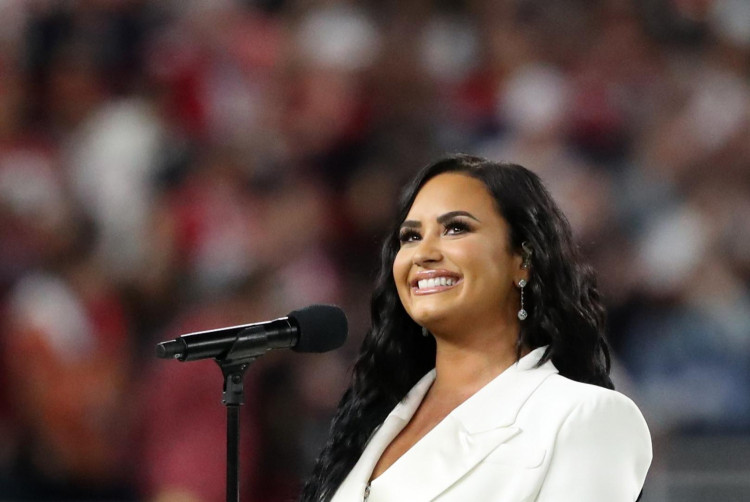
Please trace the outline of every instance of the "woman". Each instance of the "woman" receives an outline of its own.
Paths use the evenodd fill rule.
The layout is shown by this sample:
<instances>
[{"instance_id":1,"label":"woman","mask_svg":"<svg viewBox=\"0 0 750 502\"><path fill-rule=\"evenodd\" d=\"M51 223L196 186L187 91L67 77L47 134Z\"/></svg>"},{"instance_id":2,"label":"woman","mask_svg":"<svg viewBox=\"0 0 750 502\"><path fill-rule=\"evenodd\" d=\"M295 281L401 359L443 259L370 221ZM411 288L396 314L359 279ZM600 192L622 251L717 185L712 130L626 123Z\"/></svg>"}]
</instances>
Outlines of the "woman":
<instances>
[{"instance_id":1,"label":"woman","mask_svg":"<svg viewBox=\"0 0 750 502\"><path fill-rule=\"evenodd\" d=\"M650 435L640 412L628 398L612 390L609 349L604 336L604 313L591 270L580 264L568 223L535 174L519 166L495 163L472 156L449 157L425 168L406 191L399 214L399 226L386 238L381 257L381 269L372 302L372 323L353 371L353 380L339 406L328 441L303 492L302 501L367 502L429 501L484 502L632 502L638 498L651 458Z\"/></svg>"}]
</instances>

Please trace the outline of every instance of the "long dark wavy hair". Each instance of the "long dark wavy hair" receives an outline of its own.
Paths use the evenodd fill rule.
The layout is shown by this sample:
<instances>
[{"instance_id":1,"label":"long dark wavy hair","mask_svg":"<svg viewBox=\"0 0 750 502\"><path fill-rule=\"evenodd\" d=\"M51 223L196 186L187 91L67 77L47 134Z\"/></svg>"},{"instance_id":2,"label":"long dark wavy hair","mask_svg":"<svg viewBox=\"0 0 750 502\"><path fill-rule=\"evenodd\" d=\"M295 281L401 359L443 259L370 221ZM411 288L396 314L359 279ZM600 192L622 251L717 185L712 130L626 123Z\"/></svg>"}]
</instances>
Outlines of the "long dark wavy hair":
<instances>
[{"instance_id":1,"label":"long dark wavy hair","mask_svg":"<svg viewBox=\"0 0 750 502\"><path fill-rule=\"evenodd\" d=\"M408 316L399 299L392 271L393 262L400 247L398 231L421 187L430 179L444 172L462 173L482 181L494 198L498 210L509 225L509 242L515 251L522 253L522 242L531 248L530 273L524 297L528 318L521 323L517 349L519 358L522 350L548 346L539 364L551 359L561 374L571 379L612 389L609 348L604 335L605 314L591 268L581 263L568 221L555 203L537 175L518 165L494 162L474 156L458 155L445 158L422 169L404 192L395 225L382 246L380 270L371 302L371 327L366 335L354 367L351 385L344 394L332 423L330 435L303 490L300 502L321 502L329 500L357 461L373 431L421 377L435 366L436 348L434 338L421 336L421 328Z\"/></svg>"}]
</instances>

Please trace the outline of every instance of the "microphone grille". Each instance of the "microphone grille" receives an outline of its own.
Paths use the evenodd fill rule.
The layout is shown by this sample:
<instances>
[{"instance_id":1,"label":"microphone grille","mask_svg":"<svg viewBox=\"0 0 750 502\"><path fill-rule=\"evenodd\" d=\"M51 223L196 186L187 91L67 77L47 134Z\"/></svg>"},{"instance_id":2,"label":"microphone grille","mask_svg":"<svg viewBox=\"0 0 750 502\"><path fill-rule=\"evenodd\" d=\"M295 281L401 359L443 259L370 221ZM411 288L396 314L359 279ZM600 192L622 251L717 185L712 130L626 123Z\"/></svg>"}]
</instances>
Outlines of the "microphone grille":
<instances>
[{"instance_id":1,"label":"microphone grille","mask_svg":"<svg viewBox=\"0 0 750 502\"><path fill-rule=\"evenodd\" d=\"M348 324L346 316L341 308L331 305L312 305L289 313L288 317L296 322L299 333L299 340L291 349L297 352L313 352L318 353L333 350L343 345L348 333Z\"/></svg>"}]
</instances>

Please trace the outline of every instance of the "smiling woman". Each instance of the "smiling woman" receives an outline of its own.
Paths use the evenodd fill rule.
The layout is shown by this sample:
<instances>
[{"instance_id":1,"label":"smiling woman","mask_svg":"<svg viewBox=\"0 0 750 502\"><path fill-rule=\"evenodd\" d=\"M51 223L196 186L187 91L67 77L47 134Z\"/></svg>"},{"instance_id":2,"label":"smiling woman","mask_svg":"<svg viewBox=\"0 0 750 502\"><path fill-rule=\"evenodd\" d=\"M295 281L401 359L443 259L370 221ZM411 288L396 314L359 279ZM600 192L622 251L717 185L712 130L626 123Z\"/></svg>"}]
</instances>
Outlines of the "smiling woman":
<instances>
[{"instance_id":1,"label":"smiling woman","mask_svg":"<svg viewBox=\"0 0 750 502\"><path fill-rule=\"evenodd\" d=\"M591 270L580 262L567 222L536 175L521 167L463 155L444 159L421 170L403 196L397 223L383 246L380 272L372 303L372 324L355 365L352 384L343 397L327 443L302 494L302 502L406 501L575 502L636 501L651 460L650 434L640 412L628 398L611 389L609 351L603 331L604 314Z\"/></svg>"},{"instance_id":2,"label":"smiling woman","mask_svg":"<svg viewBox=\"0 0 750 502\"><path fill-rule=\"evenodd\" d=\"M460 335L464 341L474 343L482 339L489 344L505 343L513 350L518 334L518 319L516 315L519 303L518 280L528 279L527 270L521 268L523 258L510 247L508 226L497 210L492 197L480 180L462 174L444 173L429 180L419 191L400 230L401 246L393 262L393 275L400 300L408 315L418 324L427 328L440 339L455 334ZM425 287L420 287L419 280L425 281ZM466 333L469 325L473 333ZM448 287L448 278L453 284Z\"/></svg>"}]
</instances>

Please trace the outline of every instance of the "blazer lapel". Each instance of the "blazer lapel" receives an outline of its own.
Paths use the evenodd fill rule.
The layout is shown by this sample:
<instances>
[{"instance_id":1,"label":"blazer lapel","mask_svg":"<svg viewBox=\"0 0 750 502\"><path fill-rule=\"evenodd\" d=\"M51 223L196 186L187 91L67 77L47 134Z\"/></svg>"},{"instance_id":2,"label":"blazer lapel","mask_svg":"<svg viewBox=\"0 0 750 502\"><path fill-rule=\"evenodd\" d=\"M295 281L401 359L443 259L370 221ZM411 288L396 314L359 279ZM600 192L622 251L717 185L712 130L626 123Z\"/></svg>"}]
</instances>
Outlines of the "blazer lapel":
<instances>
[{"instance_id":1,"label":"blazer lapel","mask_svg":"<svg viewBox=\"0 0 750 502\"><path fill-rule=\"evenodd\" d=\"M375 466L385 449L402 430L416 411L435 378L435 369L425 375L407 394L404 398L391 412L380 427L374 432L360 458L338 489L331 502L347 502L363 500L365 490Z\"/></svg>"},{"instance_id":2,"label":"blazer lapel","mask_svg":"<svg viewBox=\"0 0 750 502\"><path fill-rule=\"evenodd\" d=\"M535 368L544 351L543 347L533 351L501 374L458 407L377 479L372 482L376 487L368 502L388 502L396 500L408 500L414 502L425 502L435 499L503 443L522 431L513 425L520 409L538 386L548 377L558 372L550 361L539 368ZM398 430L400 431L411 416L410 414ZM381 449L374 461L383 453ZM368 475L372 470L372 465L367 471Z\"/></svg>"},{"instance_id":3,"label":"blazer lapel","mask_svg":"<svg viewBox=\"0 0 750 502\"><path fill-rule=\"evenodd\" d=\"M434 429L392 466L373 482L375 488L367 502L390 502L397 501L426 502L434 499L480 462L500 444L508 440L519 432L517 428L507 427L472 435L461 429L460 425L449 417L438 426L441 430Z\"/></svg>"},{"instance_id":4,"label":"blazer lapel","mask_svg":"<svg viewBox=\"0 0 750 502\"><path fill-rule=\"evenodd\" d=\"M458 407L452 413L469 433L480 433L494 428L508 426L514 423L520 410L532 394L545 379L558 372L551 360L537 368L536 366L546 350L546 346L535 349L506 370Z\"/></svg>"}]
</instances>

